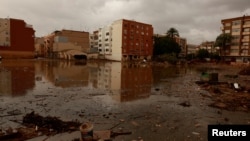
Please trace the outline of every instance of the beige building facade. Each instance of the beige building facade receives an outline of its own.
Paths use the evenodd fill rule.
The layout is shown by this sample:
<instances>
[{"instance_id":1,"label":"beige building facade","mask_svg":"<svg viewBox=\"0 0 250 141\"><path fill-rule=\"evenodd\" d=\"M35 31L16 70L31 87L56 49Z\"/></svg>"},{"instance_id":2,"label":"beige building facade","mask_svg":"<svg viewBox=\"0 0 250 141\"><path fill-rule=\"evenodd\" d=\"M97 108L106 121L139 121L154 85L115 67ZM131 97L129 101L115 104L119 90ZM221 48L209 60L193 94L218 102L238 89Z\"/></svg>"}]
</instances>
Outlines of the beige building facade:
<instances>
[{"instance_id":1,"label":"beige building facade","mask_svg":"<svg viewBox=\"0 0 250 141\"><path fill-rule=\"evenodd\" d=\"M247 16L243 15L245 16L226 19L221 20L222 26L221 31L222 29L222 33L227 33L231 35L232 35L233 38L230 44L224 51L225 53L224 57L230 60L239 61L250 61L250 16Z\"/></svg>"},{"instance_id":2,"label":"beige building facade","mask_svg":"<svg viewBox=\"0 0 250 141\"><path fill-rule=\"evenodd\" d=\"M59 31L56 31L44 37L44 43L45 53L45 57L53 58L64 59L70 60L87 58L87 54L89 51L90 46L89 43L89 33L87 32L78 31L68 30L63 30Z\"/></svg>"}]
</instances>

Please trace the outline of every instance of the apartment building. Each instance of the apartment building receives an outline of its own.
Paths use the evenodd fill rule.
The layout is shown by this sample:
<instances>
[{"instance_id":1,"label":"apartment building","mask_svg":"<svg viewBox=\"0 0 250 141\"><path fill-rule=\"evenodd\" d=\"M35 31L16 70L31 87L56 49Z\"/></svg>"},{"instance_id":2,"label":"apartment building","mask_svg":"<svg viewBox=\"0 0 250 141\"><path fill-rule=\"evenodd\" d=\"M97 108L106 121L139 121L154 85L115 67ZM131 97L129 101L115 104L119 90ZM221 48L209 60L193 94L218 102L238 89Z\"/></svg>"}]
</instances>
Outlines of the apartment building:
<instances>
[{"instance_id":1,"label":"apartment building","mask_svg":"<svg viewBox=\"0 0 250 141\"><path fill-rule=\"evenodd\" d=\"M186 38L182 38L182 37L175 36L174 39L176 42L177 43L178 43L181 48L181 53L180 51L179 57L186 57L187 53L187 42Z\"/></svg>"},{"instance_id":2,"label":"apartment building","mask_svg":"<svg viewBox=\"0 0 250 141\"><path fill-rule=\"evenodd\" d=\"M233 38L230 45L224 50L225 54L223 54L226 59L228 59L238 61L243 61L247 60L250 61L250 16L243 15L245 16L226 19L221 20L222 26L221 31L222 29L222 33L228 33L232 35L233 37Z\"/></svg>"},{"instance_id":3,"label":"apartment building","mask_svg":"<svg viewBox=\"0 0 250 141\"><path fill-rule=\"evenodd\" d=\"M34 53L35 49L34 44L34 40L35 34L34 36L35 31L32 26L32 25L27 24L24 20L18 19L4 18L6 19L0 18L0 55L4 58L34 58Z\"/></svg>"},{"instance_id":4,"label":"apartment building","mask_svg":"<svg viewBox=\"0 0 250 141\"><path fill-rule=\"evenodd\" d=\"M98 31L99 30L95 31L91 34L89 35L90 37L89 41L90 39L90 53L95 52L93 53L98 52Z\"/></svg>"},{"instance_id":5,"label":"apartment building","mask_svg":"<svg viewBox=\"0 0 250 141\"><path fill-rule=\"evenodd\" d=\"M100 58L104 58L110 60L120 61L133 60L139 60L146 59L151 60L151 59L153 52L153 29L152 25L131 20L122 19L120 20L114 21L110 26L106 26L98 30L98 48L100 56Z\"/></svg>"},{"instance_id":6,"label":"apartment building","mask_svg":"<svg viewBox=\"0 0 250 141\"><path fill-rule=\"evenodd\" d=\"M187 44L187 54L196 54L199 49L199 46L194 44Z\"/></svg>"},{"instance_id":7,"label":"apartment building","mask_svg":"<svg viewBox=\"0 0 250 141\"><path fill-rule=\"evenodd\" d=\"M80 31L66 30L64 29L60 31L55 31L52 33L44 37L45 56L51 58L68 59L68 60L85 58L87 57L87 53L89 50L90 45L89 44L89 34L88 32Z\"/></svg>"},{"instance_id":8,"label":"apartment building","mask_svg":"<svg viewBox=\"0 0 250 141\"><path fill-rule=\"evenodd\" d=\"M100 58L104 59L104 58L106 59L107 57L105 56L110 55L108 56L112 55L112 30L111 32L112 27L110 26L106 26L102 28L99 28L98 33L98 49L100 57Z\"/></svg>"},{"instance_id":9,"label":"apartment building","mask_svg":"<svg viewBox=\"0 0 250 141\"><path fill-rule=\"evenodd\" d=\"M206 42L202 42L199 46L199 49L204 49L208 51L210 53L219 53L219 48L218 48L214 46L215 42L213 41L204 41Z\"/></svg>"}]
</instances>

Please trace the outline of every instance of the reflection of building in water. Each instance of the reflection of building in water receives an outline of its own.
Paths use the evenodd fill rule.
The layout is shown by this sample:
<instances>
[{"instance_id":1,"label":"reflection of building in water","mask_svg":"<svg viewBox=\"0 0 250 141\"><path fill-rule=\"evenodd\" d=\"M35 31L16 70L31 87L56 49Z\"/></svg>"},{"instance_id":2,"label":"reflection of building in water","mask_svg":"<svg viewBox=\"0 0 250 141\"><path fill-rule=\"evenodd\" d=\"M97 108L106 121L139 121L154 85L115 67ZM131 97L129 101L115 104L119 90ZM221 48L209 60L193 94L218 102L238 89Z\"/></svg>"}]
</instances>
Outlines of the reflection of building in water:
<instances>
[{"instance_id":1,"label":"reflection of building in water","mask_svg":"<svg viewBox=\"0 0 250 141\"><path fill-rule=\"evenodd\" d=\"M49 61L51 62L47 62L47 66L45 76L45 78L53 83L54 83L55 86L67 87L78 86L83 86L87 87L89 84L90 74L94 75L92 74L94 73L90 73L90 71L86 65L87 64L80 64L74 61ZM94 81L92 82L91 82L93 86L91 87L95 87L96 85Z\"/></svg>"},{"instance_id":2,"label":"reflection of building in water","mask_svg":"<svg viewBox=\"0 0 250 141\"><path fill-rule=\"evenodd\" d=\"M112 91L112 95L113 99L117 100L122 102L135 100L143 98L148 97L150 96L152 79L152 69L146 65L144 66L126 63L114 62L112 63L107 63L99 68L98 79L98 87L101 88L109 89Z\"/></svg>"},{"instance_id":3,"label":"reflection of building in water","mask_svg":"<svg viewBox=\"0 0 250 141\"><path fill-rule=\"evenodd\" d=\"M123 101L127 101L139 99L143 98L148 97L150 96L152 80L152 68L148 66L133 65L129 64L126 64L122 66L121 78L121 89L125 91L121 91L121 95L120 100Z\"/></svg>"},{"instance_id":4,"label":"reflection of building in water","mask_svg":"<svg viewBox=\"0 0 250 141\"><path fill-rule=\"evenodd\" d=\"M111 79L112 63L110 62L108 63L100 64L98 72L98 88L106 89L110 89L111 87Z\"/></svg>"},{"instance_id":5,"label":"reflection of building in water","mask_svg":"<svg viewBox=\"0 0 250 141\"><path fill-rule=\"evenodd\" d=\"M0 95L8 95L15 96L22 95L26 94L26 91L30 89L34 88L35 84L35 77L34 66L33 62L25 61L26 62L12 61L7 61L9 62L5 64L5 61L3 64L4 68L2 69L1 67L0 72Z\"/></svg>"}]
</instances>

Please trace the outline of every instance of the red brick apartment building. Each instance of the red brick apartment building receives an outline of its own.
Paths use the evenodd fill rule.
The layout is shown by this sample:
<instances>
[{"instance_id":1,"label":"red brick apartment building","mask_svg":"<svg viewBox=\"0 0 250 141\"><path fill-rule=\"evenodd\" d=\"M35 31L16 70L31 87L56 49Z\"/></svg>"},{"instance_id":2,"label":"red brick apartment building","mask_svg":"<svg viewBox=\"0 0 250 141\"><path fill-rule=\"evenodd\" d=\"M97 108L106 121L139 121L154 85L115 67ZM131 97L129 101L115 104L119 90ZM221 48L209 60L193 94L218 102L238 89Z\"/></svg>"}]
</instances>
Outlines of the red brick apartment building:
<instances>
[{"instance_id":1,"label":"red brick apartment building","mask_svg":"<svg viewBox=\"0 0 250 141\"><path fill-rule=\"evenodd\" d=\"M123 41L122 51L123 57L127 56L127 57L131 58L133 57L134 59L143 57L147 58L148 56L150 60L153 53L153 29L152 25L141 23L135 21L123 20Z\"/></svg>"},{"instance_id":2,"label":"red brick apartment building","mask_svg":"<svg viewBox=\"0 0 250 141\"><path fill-rule=\"evenodd\" d=\"M233 38L229 46L224 51L225 53L223 54L225 58L230 59L228 60L242 61L246 60L250 61L250 16L247 16L243 15L245 16L235 18L225 19L221 20L222 26L222 33L227 33L233 36Z\"/></svg>"},{"instance_id":3,"label":"red brick apartment building","mask_svg":"<svg viewBox=\"0 0 250 141\"><path fill-rule=\"evenodd\" d=\"M16 19L12 19L6 18L4 19L0 18L0 56L2 56L2 58L34 58L34 53L35 49L34 44L34 40L35 34L34 36L35 31L31 25L26 24L24 20Z\"/></svg>"},{"instance_id":4,"label":"red brick apartment building","mask_svg":"<svg viewBox=\"0 0 250 141\"><path fill-rule=\"evenodd\" d=\"M130 60L141 60L145 58L149 60L151 59L153 52L153 29L152 25L131 20L122 19L113 22L110 27L110 31L109 32L109 28L104 28L99 34L99 38L101 38L105 39L105 41L101 41L104 46L100 46L100 42L99 45L99 51L105 51L105 58L109 60L123 61Z\"/></svg>"}]
</instances>

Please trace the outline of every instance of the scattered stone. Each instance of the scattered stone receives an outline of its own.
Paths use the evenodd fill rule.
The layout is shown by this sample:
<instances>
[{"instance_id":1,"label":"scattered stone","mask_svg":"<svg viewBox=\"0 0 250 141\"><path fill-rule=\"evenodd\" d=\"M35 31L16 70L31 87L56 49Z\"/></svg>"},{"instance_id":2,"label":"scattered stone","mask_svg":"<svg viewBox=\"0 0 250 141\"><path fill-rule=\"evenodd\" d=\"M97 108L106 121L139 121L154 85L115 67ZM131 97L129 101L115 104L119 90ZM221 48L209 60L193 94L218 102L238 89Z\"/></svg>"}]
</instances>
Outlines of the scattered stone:
<instances>
[{"instance_id":1,"label":"scattered stone","mask_svg":"<svg viewBox=\"0 0 250 141\"><path fill-rule=\"evenodd\" d=\"M192 132L193 135L200 135L200 133L196 132Z\"/></svg>"},{"instance_id":2,"label":"scattered stone","mask_svg":"<svg viewBox=\"0 0 250 141\"><path fill-rule=\"evenodd\" d=\"M185 101L179 104L180 105L184 107L190 107L191 105L189 101Z\"/></svg>"}]
</instances>

